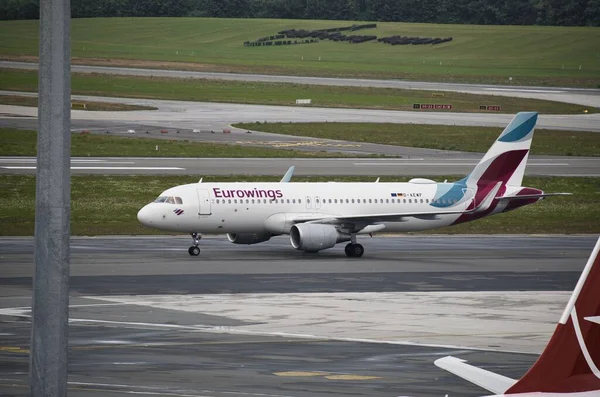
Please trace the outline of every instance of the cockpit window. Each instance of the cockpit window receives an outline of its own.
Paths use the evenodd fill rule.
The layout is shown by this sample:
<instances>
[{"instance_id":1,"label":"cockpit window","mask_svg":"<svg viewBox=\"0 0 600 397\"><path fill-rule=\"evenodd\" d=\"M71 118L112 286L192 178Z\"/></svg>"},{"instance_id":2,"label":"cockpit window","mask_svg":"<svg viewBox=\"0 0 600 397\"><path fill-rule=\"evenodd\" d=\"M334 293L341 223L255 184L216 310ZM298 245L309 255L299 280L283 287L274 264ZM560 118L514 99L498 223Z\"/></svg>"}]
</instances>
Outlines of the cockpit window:
<instances>
[{"instance_id":1,"label":"cockpit window","mask_svg":"<svg viewBox=\"0 0 600 397\"><path fill-rule=\"evenodd\" d=\"M181 197L167 196L160 196L153 202L156 203L160 203L179 204L183 204Z\"/></svg>"}]
</instances>

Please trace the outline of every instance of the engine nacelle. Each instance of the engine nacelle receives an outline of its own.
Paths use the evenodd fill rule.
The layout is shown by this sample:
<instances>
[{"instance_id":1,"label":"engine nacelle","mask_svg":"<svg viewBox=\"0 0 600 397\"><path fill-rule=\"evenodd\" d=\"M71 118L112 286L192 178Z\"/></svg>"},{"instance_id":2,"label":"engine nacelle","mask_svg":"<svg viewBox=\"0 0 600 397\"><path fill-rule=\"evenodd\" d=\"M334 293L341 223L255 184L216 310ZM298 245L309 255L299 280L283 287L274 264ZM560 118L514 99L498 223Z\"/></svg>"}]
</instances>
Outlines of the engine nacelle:
<instances>
[{"instance_id":1,"label":"engine nacelle","mask_svg":"<svg viewBox=\"0 0 600 397\"><path fill-rule=\"evenodd\" d=\"M334 226L330 225L312 224L305 223L292 226L290 230L290 240L293 248L304 251L313 252L319 251L325 249L331 248L337 243L351 240L349 234L340 233Z\"/></svg>"},{"instance_id":2,"label":"engine nacelle","mask_svg":"<svg viewBox=\"0 0 600 397\"><path fill-rule=\"evenodd\" d=\"M235 244L246 244L248 245L255 244L267 241L273 236L269 233L227 233L227 237L229 241Z\"/></svg>"}]
</instances>

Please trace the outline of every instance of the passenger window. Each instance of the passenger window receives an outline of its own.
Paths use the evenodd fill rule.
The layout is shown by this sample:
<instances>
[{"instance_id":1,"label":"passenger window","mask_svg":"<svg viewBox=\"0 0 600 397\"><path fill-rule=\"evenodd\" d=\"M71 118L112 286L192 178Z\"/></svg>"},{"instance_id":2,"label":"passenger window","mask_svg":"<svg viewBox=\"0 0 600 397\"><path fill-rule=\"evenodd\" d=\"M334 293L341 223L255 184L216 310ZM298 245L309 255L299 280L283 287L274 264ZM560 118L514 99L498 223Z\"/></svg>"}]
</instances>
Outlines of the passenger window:
<instances>
[{"instance_id":1,"label":"passenger window","mask_svg":"<svg viewBox=\"0 0 600 397\"><path fill-rule=\"evenodd\" d=\"M406 199L403 199L403 203L406 203Z\"/></svg>"},{"instance_id":2,"label":"passenger window","mask_svg":"<svg viewBox=\"0 0 600 397\"><path fill-rule=\"evenodd\" d=\"M296 200L294 199L292 199L292 203L295 204L296 202Z\"/></svg>"},{"instance_id":3,"label":"passenger window","mask_svg":"<svg viewBox=\"0 0 600 397\"><path fill-rule=\"evenodd\" d=\"M228 199L228 203L231 204L231 199Z\"/></svg>"},{"instance_id":4,"label":"passenger window","mask_svg":"<svg viewBox=\"0 0 600 397\"><path fill-rule=\"evenodd\" d=\"M301 199L298 199L298 203L301 203ZM307 201L310 202L310 200Z\"/></svg>"},{"instance_id":5,"label":"passenger window","mask_svg":"<svg viewBox=\"0 0 600 397\"><path fill-rule=\"evenodd\" d=\"M237 199L234 199L234 203L237 204Z\"/></svg>"},{"instance_id":6,"label":"passenger window","mask_svg":"<svg viewBox=\"0 0 600 397\"><path fill-rule=\"evenodd\" d=\"M290 200L288 198L287 201L288 205L290 202Z\"/></svg>"},{"instance_id":7,"label":"passenger window","mask_svg":"<svg viewBox=\"0 0 600 397\"><path fill-rule=\"evenodd\" d=\"M373 201L370 199L367 201L370 203Z\"/></svg>"}]
</instances>

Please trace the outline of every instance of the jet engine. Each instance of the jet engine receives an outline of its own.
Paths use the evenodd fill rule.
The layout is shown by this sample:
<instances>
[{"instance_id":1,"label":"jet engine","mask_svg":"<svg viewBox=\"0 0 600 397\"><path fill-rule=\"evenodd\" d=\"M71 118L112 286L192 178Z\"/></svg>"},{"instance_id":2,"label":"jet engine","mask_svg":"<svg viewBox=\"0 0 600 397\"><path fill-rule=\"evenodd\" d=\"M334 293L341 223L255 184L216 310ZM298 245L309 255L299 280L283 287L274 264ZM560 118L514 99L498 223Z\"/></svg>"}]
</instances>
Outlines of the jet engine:
<instances>
[{"instance_id":1,"label":"jet engine","mask_svg":"<svg viewBox=\"0 0 600 397\"><path fill-rule=\"evenodd\" d=\"M296 249L309 252L316 252L325 249L331 248L337 243L351 240L349 234L340 233L333 225L327 225L303 223L301 224L293 225L290 230L290 237L291 245Z\"/></svg>"},{"instance_id":2,"label":"jet engine","mask_svg":"<svg viewBox=\"0 0 600 397\"><path fill-rule=\"evenodd\" d=\"M269 233L227 233L227 237L229 241L235 244L245 244L249 245L251 244L255 244L267 241L273 236Z\"/></svg>"}]
</instances>

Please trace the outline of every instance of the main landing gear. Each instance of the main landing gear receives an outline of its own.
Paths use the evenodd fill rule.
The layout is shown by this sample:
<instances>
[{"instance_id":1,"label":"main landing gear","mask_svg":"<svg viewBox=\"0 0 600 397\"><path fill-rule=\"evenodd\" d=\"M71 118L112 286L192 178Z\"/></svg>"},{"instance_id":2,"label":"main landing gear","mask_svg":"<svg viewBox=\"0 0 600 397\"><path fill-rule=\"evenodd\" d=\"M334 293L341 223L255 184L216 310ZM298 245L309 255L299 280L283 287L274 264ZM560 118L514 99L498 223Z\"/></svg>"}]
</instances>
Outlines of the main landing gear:
<instances>
[{"instance_id":1,"label":"main landing gear","mask_svg":"<svg viewBox=\"0 0 600 397\"><path fill-rule=\"evenodd\" d=\"M348 257L362 257L364 253L364 247L356 242L356 234L351 234L351 242L345 246L345 252Z\"/></svg>"},{"instance_id":2,"label":"main landing gear","mask_svg":"<svg viewBox=\"0 0 600 397\"><path fill-rule=\"evenodd\" d=\"M348 257L362 257L364 253L364 247L360 244L358 244L348 243L345 248L345 252Z\"/></svg>"},{"instance_id":3,"label":"main landing gear","mask_svg":"<svg viewBox=\"0 0 600 397\"><path fill-rule=\"evenodd\" d=\"M199 233L191 233L191 237L193 238L193 245L188 249L188 253L192 256L198 256L200 253L200 249L198 246L202 237Z\"/></svg>"}]
</instances>

